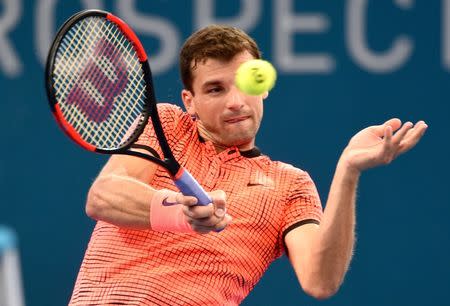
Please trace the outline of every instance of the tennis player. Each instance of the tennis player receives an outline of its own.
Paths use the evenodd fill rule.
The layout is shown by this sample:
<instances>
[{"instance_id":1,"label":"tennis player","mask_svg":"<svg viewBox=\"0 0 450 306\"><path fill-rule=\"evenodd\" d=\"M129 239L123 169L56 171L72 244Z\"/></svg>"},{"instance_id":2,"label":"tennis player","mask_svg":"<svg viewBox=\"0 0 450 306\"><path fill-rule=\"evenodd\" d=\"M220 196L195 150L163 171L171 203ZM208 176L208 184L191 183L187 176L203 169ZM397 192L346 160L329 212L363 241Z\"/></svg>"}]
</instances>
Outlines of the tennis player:
<instances>
[{"instance_id":1,"label":"tennis player","mask_svg":"<svg viewBox=\"0 0 450 306\"><path fill-rule=\"evenodd\" d=\"M355 222L355 193L361 172L366 169L387 164L416 145L428 127L423 121L402 124L399 119L391 119L380 125L367 127L352 138L339 159L324 212L315 186L308 173L283 162L273 161L255 146L255 138L263 116L263 101L269 95L249 96L239 92L234 83L235 72L241 63L261 56L255 41L239 29L212 25L195 32L183 45L180 55L180 70L184 88L181 93L186 111L172 104L158 104L161 120L175 156L211 195L212 203L207 206L196 206L196 199L184 196L178 192L166 171L151 162L131 156L112 156L89 190L86 207L87 214L98 221L94 230L81 266L70 303L74 305L237 305L247 296L272 262L283 254L287 254L304 291L315 298L322 299L332 296L341 285L353 253ZM139 140L140 148L155 148L161 155L154 132L149 124Z\"/></svg>"}]
</instances>

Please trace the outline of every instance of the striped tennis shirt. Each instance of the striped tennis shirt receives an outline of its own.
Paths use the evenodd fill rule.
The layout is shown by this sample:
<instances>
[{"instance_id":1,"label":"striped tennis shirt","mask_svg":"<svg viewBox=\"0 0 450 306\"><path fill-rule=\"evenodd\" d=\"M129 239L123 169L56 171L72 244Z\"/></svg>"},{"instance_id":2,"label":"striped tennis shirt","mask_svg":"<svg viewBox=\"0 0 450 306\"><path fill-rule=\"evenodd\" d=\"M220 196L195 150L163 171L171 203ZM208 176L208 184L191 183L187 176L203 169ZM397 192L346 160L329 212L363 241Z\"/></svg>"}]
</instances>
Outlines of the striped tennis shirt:
<instances>
[{"instance_id":1,"label":"striped tennis shirt","mask_svg":"<svg viewBox=\"0 0 450 306\"><path fill-rule=\"evenodd\" d=\"M200 139L197 129L196 121L175 105L159 103L158 109L167 138L176 159L196 178L206 191L224 190L227 195L227 211L234 219L223 231L200 234L161 233L150 230L135 230L122 228L100 221L96 224L77 278L70 305L238 305L254 287L272 262L285 252L284 237L287 232L304 223L321 221L322 209L316 188L308 173L285 163L272 160L255 149L243 153L233 146L217 154L213 143ZM155 188L177 190L168 173L159 166L156 175L148 184ZM155 148L162 157L152 126L148 124L139 140L138 144Z\"/></svg>"}]
</instances>

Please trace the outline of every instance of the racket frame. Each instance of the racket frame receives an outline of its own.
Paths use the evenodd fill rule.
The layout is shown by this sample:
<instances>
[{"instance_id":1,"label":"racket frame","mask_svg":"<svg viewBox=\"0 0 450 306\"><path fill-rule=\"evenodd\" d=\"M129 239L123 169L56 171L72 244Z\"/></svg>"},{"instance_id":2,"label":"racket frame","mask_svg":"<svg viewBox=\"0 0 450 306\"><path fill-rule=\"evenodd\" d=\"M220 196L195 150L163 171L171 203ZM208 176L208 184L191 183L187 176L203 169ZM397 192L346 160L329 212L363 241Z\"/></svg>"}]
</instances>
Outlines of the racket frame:
<instances>
[{"instance_id":1,"label":"racket frame","mask_svg":"<svg viewBox=\"0 0 450 306\"><path fill-rule=\"evenodd\" d=\"M155 163L167 169L174 179L178 179L182 174L182 168L174 157L166 138L158 113L152 75L146 52L137 36L134 32L123 20L108 12L100 10L91 9L79 12L70 17L61 27L57 33L49 52L45 72L46 90L50 108L56 121L65 134L82 147L90 151L105 154L120 154L129 155L142 158ZM63 39L66 34L75 24L88 17L97 17L104 18L115 24L132 44L138 56L141 66L145 83L145 92L146 96L142 114L143 116L141 124L133 131L133 133L120 148L114 149L102 149L95 146L84 141L78 133L65 119L60 109L55 95L53 74L56 55ZM151 118L155 133L164 156L163 160L154 156L155 151L151 151L147 154L132 149L134 143L143 132L148 122L149 118ZM142 150L142 145L138 147Z\"/></svg>"}]
</instances>

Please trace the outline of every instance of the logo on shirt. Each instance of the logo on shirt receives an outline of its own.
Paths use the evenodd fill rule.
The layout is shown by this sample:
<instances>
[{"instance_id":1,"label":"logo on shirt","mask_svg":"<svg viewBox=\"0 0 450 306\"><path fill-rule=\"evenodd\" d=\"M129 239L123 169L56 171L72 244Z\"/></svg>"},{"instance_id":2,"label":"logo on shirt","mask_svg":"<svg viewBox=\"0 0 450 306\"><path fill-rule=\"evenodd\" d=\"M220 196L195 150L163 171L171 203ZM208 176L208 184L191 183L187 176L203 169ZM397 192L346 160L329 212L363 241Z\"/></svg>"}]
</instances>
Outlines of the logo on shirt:
<instances>
[{"instance_id":1,"label":"logo on shirt","mask_svg":"<svg viewBox=\"0 0 450 306\"><path fill-rule=\"evenodd\" d=\"M248 187L256 186L260 186L268 188L273 188L275 187L275 183L272 178L269 177L262 172L260 171L258 171L251 174L250 180L247 184Z\"/></svg>"}]
</instances>

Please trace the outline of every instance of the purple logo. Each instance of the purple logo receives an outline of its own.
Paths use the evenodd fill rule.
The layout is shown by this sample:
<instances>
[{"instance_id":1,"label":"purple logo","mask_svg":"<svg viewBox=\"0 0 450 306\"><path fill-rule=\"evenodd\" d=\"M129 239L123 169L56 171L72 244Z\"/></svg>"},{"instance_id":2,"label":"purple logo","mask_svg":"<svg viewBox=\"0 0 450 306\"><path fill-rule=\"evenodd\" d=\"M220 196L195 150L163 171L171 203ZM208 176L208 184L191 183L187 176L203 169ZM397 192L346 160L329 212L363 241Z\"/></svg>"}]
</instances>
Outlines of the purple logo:
<instances>
[{"instance_id":1,"label":"purple logo","mask_svg":"<svg viewBox=\"0 0 450 306\"><path fill-rule=\"evenodd\" d=\"M177 205L180 203L175 202L171 202L167 201L168 198L167 197L163 199L162 204L164 206L170 206Z\"/></svg>"},{"instance_id":2,"label":"purple logo","mask_svg":"<svg viewBox=\"0 0 450 306\"><path fill-rule=\"evenodd\" d=\"M75 105L87 116L89 120L99 123L105 121L111 113L114 103L114 98L122 92L128 81L126 67L126 63L123 58L119 49L105 39L101 39L95 44L93 57L89 61L80 75L78 80L68 95L66 103Z\"/></svg>"}]
</instances>

